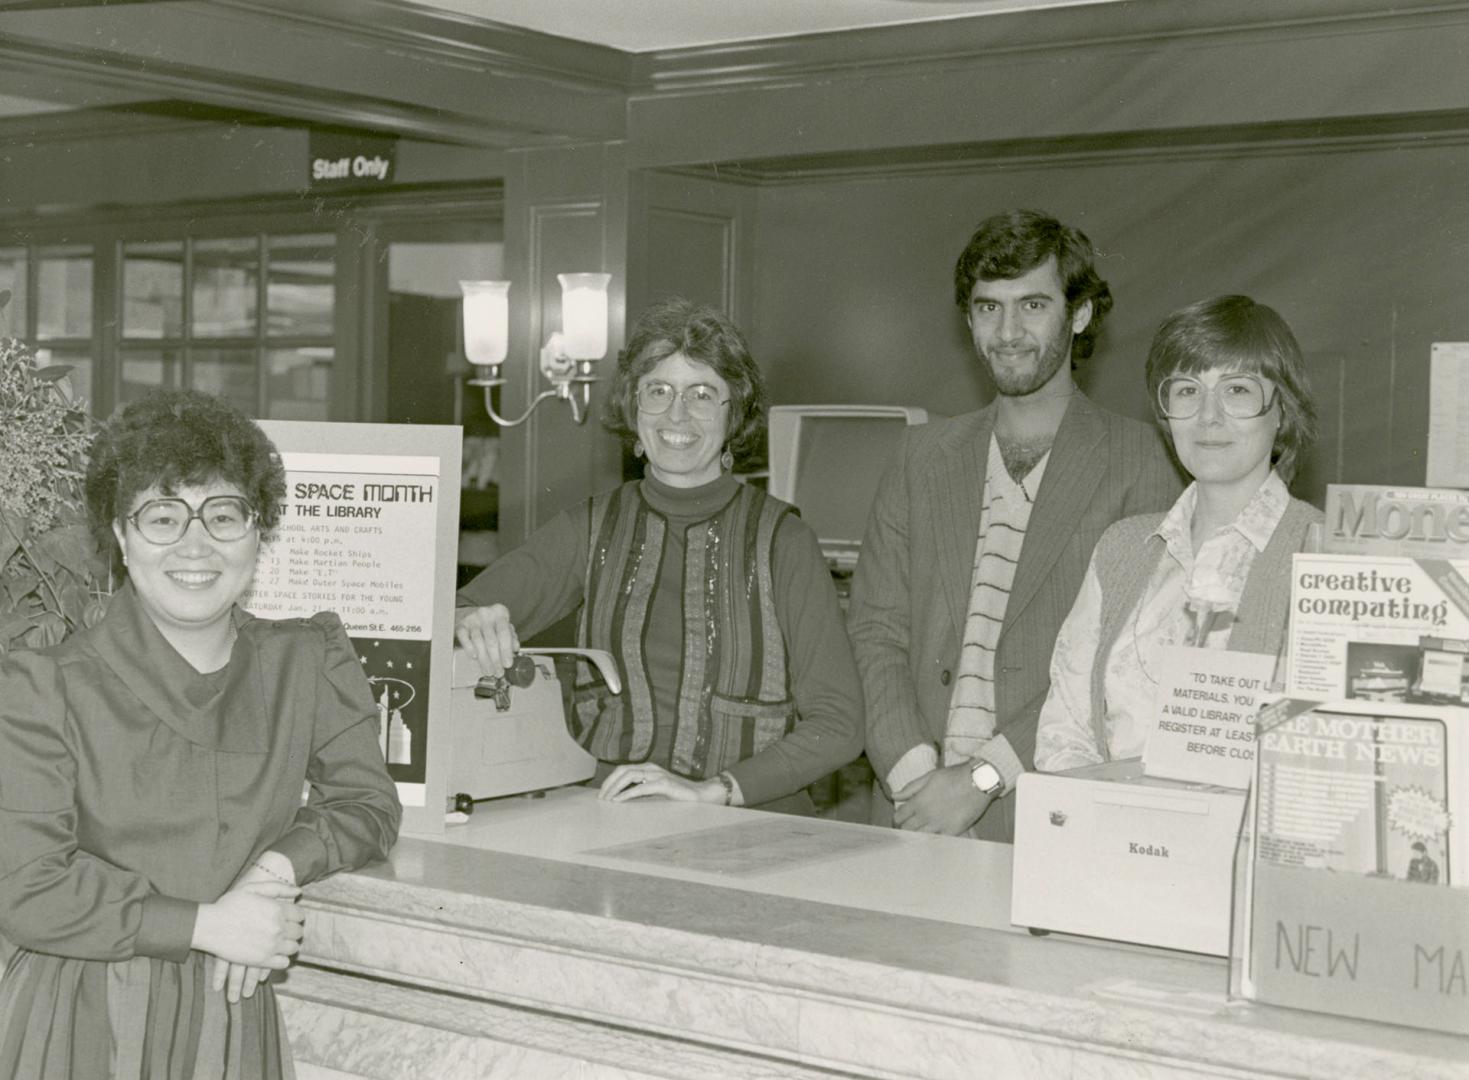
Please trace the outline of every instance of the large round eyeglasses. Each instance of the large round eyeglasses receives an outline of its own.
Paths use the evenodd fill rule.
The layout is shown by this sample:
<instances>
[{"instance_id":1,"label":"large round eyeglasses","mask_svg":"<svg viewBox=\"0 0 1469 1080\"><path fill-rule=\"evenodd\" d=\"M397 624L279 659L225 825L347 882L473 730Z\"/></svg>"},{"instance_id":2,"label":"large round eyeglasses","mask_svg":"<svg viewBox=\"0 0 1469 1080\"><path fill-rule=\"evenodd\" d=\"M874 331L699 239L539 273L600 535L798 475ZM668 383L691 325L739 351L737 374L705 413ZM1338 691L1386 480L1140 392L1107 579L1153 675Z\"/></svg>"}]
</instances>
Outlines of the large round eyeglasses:
<instances>
[{"instance_id":1,"label":"large round eyeglasses","mask_svg":"<svg viewBox=\"0 0 1469 1080\"><path fill-rule=\"evenodd\" d=\"M1158 404L1166 419L1182 420L1193 418L1201 411L1205 398L1212 395L1217 406L1225 415L1235 419L1249 419L1264 415L1273 404L1274 395L1258 376L1246 372L1221 376L1212 389L1196 378L1186 375L1171 375L1159 385Z\"/></svg>"},{"instance_id":2,"label":"large round eyeglasses","mask_svg":"<svg viewBox=\"0 0 1469 1080\"><path fill-rule=\"evenodd\" d=\"M689 415L696 419L708 421L718 418L721 409L729 400L719 397L718 389L709 384L699 383L688 386L680 390L661 380L653 380L644 383L638 387L636 398L639 410L650 415L660 415L670 411L675 400L681 399Z\"/></svg>"},{"instance_id":3,"label":"large round eyeglasses","mask_svg":"<svg viewBox=\"0 0 1469 1080\"><path fill-rule=\"evenodd\" d=\"M163 498L150 500L126 518L147 542L157 545L173 544L184 536L193 520L200 520L208 534L216 541L227 542L238 540L246 536L255 523L255 511L243 497L223 495L206 498L195 510L182 498Z\"/></svg>"}]
</instances>

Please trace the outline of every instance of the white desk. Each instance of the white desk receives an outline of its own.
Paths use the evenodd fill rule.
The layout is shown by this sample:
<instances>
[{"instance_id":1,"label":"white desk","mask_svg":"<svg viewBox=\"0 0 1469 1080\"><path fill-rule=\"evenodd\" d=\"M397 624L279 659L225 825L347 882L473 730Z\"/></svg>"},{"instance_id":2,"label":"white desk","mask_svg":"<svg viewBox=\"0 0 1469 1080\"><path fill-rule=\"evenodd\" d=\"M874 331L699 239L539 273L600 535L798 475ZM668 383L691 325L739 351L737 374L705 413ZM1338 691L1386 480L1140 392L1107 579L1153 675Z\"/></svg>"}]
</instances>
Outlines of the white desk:
<instances>
[{"instance_id":1,"label":"white desk","mask_svg":"<svg viewBox=\"0 0 1469 1080\"><path fill-rule=\"evenodd\" d=\"M695 871L592 850L671 838L695 829L761 826L772 814L670 803L610 806L577 788L539 800L508 800L484 806L440 842L405 837L388 863L310 886L304 961L281 988L283 1013L306 1080L315 1064L360 1077L601 1076L1163 1077L1462 1078L1469 1074L1469 1039L1226 1001L1223 961L1063 938L1034 938L1008 926L1009 848L966 841L886 833L860 851L750 873ZM865 827L800 818L800 842L827 837L836 848Z\"/></svg>"}]
</instances>

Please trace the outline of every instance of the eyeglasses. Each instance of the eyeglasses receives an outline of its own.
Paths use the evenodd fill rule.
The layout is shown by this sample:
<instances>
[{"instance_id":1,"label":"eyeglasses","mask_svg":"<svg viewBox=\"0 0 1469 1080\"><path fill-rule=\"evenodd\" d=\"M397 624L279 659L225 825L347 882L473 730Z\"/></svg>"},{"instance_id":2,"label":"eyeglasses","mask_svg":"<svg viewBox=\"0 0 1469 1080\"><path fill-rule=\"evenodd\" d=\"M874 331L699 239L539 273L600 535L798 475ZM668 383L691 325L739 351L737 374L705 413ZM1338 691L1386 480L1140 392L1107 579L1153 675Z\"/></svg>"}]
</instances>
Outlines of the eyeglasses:
<instances>
[{"instance_id":1,"label":"eyeglasses","mask_svg":"<svg viewBox=\"0 0 1469 1080\"><path fill-rule=\"evenodd\" d=\"M712 420L718 417L721 409L729 400L720 398L718 390L713 386L702 383L694 384L679 390L667 382L656 380L644 383L638 387L636 398L639 410L650 415L660 415L670 411L675 400L682 399L689 416L701 420Z\"/></svg>"},{"instance_id":2,"label":"eyeglasses","mask_svg":"<svg viewBox=\"0 0 1469 1080\"><path fill-rule=\"evenodd\" d=\"M1212 395L1219 409L1226 415L1235 419L1249 419L1264 415L1273 404L1275 394L1267 391L1262 379L1252 374L1241 373L1222 376L1212 389L1194 377L1185 375L1168 376L1159 386L1158 403L1163 415L1169 419L1180 420L1193 418L1201 411L1205 397Z\"/></svg>"},{"instance_id":3,"label":"eyeglasses","mask_svg":"<svg viewBox=\"0 0 1469 1080\"><path fill-rule=\"evenodd\" d=\"M174 543L183 538L193 520L200 520L208 534L216 541L228 542L244 538L255 523L255 512L245 498L223 495L206 498L196 512L185 500L178 498L163 498L150 500L127 518L147 542L157 545Z\"/></svg>"}]
</instances>

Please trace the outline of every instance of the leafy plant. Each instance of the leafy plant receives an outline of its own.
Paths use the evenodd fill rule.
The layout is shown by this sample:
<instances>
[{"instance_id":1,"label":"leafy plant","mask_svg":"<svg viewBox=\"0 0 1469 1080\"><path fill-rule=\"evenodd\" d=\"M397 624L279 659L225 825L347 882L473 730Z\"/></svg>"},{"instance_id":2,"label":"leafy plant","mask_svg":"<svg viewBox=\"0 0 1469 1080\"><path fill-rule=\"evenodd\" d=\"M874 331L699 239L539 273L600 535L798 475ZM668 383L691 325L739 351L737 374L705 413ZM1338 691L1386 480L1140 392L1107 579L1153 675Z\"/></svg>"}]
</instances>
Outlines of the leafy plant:
<instances>
[{"instance_id":1,"label":"leafy plant","mask_svg":"<svg viewBox=\"0 0 1469 1080\"><path fill-rule=\"evenodd\" d=\"M35 355L20 339L0 337L0 654L18 647L39 647L57 643L74 630L97 622L110 595L108 566L88 527L82 487L87 455L94 433L85 405L70 394L67 365L41 367ZM10 300L10 293L0 290L0 310Z\"/></svg>"}]
</instances>

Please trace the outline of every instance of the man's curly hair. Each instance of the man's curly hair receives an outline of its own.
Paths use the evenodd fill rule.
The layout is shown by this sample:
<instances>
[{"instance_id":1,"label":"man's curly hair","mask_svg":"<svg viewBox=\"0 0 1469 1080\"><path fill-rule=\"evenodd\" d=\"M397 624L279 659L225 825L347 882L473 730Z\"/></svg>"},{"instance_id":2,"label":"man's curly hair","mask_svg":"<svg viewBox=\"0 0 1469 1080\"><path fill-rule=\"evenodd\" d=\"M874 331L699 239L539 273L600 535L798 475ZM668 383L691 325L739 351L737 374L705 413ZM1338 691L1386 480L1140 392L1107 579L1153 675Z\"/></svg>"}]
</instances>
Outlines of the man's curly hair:
<instances>
[{"instance_id":1,"label":"man's curly hair","mask_svg":"<svg viewBox=\"0 0 1469 1080\"><path fill-rule=\"evenodd\" d=\"M1090 322L1072 339L1071 364L1091 356L1103 323L1114 302L1108 285L1095 270L1095 249L1085 234L1040 211L1014 210L993 215L980 223L957 261L954 274L955 301L961 312L968 312L974 286L977 280L1008 280L1020 277L1054 256L1063 287L1069 316L1085 301L1092 305Z\"/></svg>"},{"instance_id":2,"label":"man's curly hair","mask_svg":"<svg viewBox=\"0 0 1469 1080\"><path fill-rule=\"evenodd\" d=\"M187 487L223 482L235 485L253 508L262 538L267 538L280 519L286 491L284 470L273 444L253 420L224 400L196 390L158 389L127 405L103 425L92 447L85 483L85 493L91 527L102 549L120 555L111 526L125 517L139 494L154 488L170 496Z\"/></svg>"}]
</instances>

